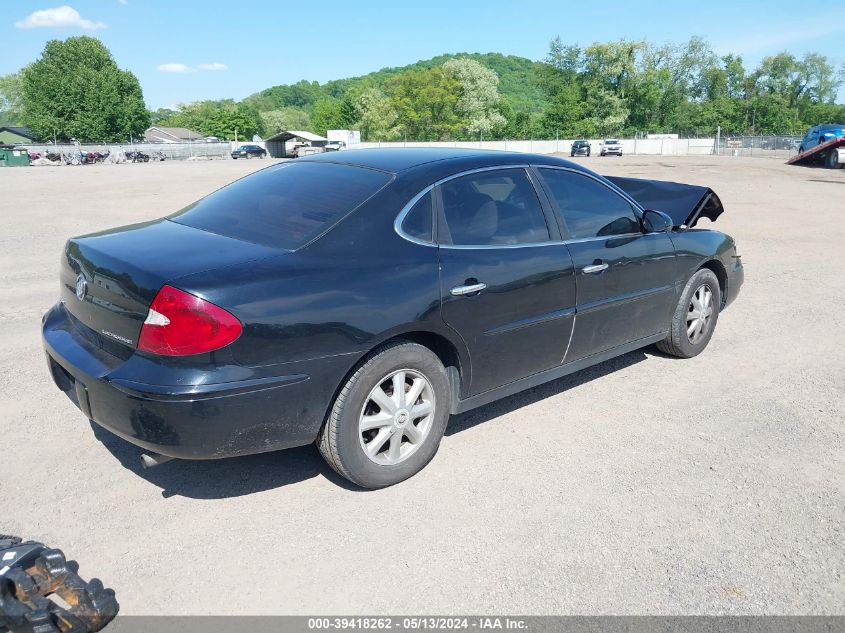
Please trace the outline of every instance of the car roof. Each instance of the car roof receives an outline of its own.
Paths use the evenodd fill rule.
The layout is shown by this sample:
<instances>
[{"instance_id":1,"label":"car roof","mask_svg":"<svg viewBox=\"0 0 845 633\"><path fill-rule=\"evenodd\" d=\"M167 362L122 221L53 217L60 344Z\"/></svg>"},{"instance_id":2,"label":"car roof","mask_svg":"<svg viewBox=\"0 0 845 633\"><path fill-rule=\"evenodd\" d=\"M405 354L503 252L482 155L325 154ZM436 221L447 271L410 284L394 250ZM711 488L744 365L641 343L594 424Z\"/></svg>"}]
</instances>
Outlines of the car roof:
<instances>
[{"instance_id":1,"label":"car roof","mask_svg":"<svg viewBox=\"0 0 845 633\"><path fill-rule=\"evenodd\" d=\"M317 154L298 159L296 161L327 162L364 167L393 173L397 173L437 163L438 171L447 170L455 172L488 166L518 164L542 164L561 165L582 171L589 171L579 165L554 156L526 153L491 150L455 148L383 148L381 149L358 149L340 153Z\"/></svg>"}]
</instances>

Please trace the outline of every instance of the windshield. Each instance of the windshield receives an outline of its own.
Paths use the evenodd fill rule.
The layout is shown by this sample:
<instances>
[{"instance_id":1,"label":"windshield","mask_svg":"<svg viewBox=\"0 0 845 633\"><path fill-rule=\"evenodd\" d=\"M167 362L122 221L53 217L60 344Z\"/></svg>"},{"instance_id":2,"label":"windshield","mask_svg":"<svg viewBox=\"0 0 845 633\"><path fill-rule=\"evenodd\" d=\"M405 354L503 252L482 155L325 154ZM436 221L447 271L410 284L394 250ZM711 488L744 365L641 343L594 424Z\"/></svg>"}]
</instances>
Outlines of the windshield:
<instances>
[{"instance_id":1,"label":"windshield","mask_svg":"<svg viewBox=\"0 0 845 633\"><path fill-rule=\"evenodd\" d=\"M238 239L289 250L299 248L332 226L387 184L391 177L382 172L351 166L323 163L304 162L283 164L262 170L226 186L171 216L170 220L187 226Z\"/></svg>"},{"instance_id":2,"label":"windshield","mask_svg":"<svg viewBox=\"0 0 845 633\"><path fill-rule=\"evenodd\" d=\"M617 140L608 140L604 143L609 144L617 144L620 142Z\"/></svg>"}]
</instances>

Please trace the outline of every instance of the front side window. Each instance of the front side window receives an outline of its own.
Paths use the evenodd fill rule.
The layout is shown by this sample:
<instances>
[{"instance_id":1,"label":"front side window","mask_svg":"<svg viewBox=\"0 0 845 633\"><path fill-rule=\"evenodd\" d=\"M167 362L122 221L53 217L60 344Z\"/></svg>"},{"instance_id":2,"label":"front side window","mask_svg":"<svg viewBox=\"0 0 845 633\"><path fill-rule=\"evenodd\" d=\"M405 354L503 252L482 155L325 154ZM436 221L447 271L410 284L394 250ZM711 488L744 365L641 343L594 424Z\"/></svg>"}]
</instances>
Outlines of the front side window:
<instances>
[{"instance_id":1,"label":"front side window","mask_svg":"<svg viewBox=\"0 0 845 633\"><path fill-rule=\"evenodd\" d=\"M640 232L640 225L632 207L627 200L608 187L587 176L565 170L541 169L543 177L562 215L570 238L576 239L619 235Z\"/></svg>"},{"instance_id":2,"label":"front side window","mask_svg":"<svg viewBox=\"0 0 845 633\"><path fill-rule=\"evenodd\" d=\"M502 169L474 173L445 182L440 186L445 224L438 232L442 243L461 245L479 245L486 246L536 243L548 241L550 237L543 212L535 190L524 169Z\"/></svg>"}]
</instances>

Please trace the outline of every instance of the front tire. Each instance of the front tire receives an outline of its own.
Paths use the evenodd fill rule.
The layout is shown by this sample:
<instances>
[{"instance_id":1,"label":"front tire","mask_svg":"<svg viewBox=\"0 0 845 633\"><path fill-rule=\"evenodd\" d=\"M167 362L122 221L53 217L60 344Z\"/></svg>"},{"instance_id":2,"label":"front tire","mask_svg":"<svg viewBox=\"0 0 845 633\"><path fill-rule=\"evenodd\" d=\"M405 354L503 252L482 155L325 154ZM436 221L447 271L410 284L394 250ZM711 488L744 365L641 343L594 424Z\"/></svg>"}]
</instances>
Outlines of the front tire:
<instances>
[{"instance_id":1,"label":"front tire","mask_svg":"<svg viewBox=\"0 0 845 633\"><path fill-rule=\"evenodd\" d=\"M658 349L667 354L682 358L691 358L701 353L706 347L711 339L717 323L721 304L721 290L716 276L710 269L700 269L690 279L686 285L675 310L667 338L657 344Z\"/></svg>"},{"instance_id":2,"label":"front tire","mask_svg":"<svg viewBox=\"0 0 845 633\"><path fill-rule=\"evenodd\" d=\"M436 453L448 421L450 409L450 390L445 368L436 355L427 348L415 343L395 342L377 350L363 362L346 382L337 397L317 441L318 448L329 465L341 475L361 487L373 489L393 485L413 476L428 464Z\"/></svg>"}]
</instances>

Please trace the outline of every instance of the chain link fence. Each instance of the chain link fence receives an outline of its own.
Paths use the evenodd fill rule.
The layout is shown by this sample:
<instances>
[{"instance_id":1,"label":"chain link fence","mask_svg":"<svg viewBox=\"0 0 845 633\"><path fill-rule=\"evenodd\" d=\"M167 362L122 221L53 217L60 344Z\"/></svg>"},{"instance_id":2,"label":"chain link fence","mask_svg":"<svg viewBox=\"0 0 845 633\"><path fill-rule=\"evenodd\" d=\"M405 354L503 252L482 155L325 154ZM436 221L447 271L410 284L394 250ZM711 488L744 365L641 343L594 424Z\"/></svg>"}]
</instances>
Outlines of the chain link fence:
<instances>
[{"instance_id":1,"label":"chain link fence","mask_svg":"<svg viewBox=\"0 0 845 633\"><path fill-rule=\"evenodd\" d=\"M771 136L722 136L719 140L717 151L718 155L733 156L767 157L787 159L797 154L803 137L792 135L773 135Z\"/></svg>"},{"instance_id":2,"label":"chain link fence","mask_svg":"<svg viewBox=\"0 0 845 633\"><path fill-rule=\"evenodd\" d=\"M144 143L122 144L28 144L24 145L29 152L45 157L49 155L61 157L62 162L69 163L76 157L92 153L109 154L110 156L127 155L133 152L140 152L150 157L151 161L163 158L167 160L212 159L218 159L229 158L234 144L229 142L198 142L196 143Z\"/></svg>"},{"instance_id":3,"label":"chain link fence","mask_svg":"<svg viewBox=\"0 0 845 633\"><path fill-rule=\"evenodd\" d=\"M661 138L657 139L637 138L619 138L624 154L669 156L698 155L765 157L787 159L797 154L802 137L790 135L756 136L723 136L719 137L689 138ZM28 144L24 146L32 153L58 155L65 159L96 152L115 155L140 152L149 156L152 161L163 157L167 160L220 159L229 158L231 149L244 143L223 142L104 144ZM400 147L435 147L474 148L547 154L556 153L569 154L574 139L532 140L408 142L365 142L350 146L349 149ZM592 153L598 155L601 150L602 139L590 139Z\"/></svg>"}]
</instances>

